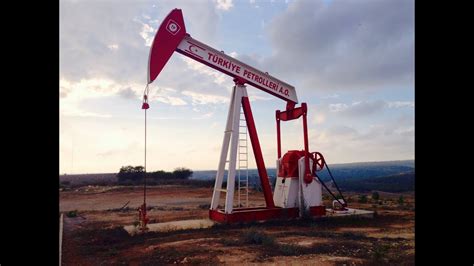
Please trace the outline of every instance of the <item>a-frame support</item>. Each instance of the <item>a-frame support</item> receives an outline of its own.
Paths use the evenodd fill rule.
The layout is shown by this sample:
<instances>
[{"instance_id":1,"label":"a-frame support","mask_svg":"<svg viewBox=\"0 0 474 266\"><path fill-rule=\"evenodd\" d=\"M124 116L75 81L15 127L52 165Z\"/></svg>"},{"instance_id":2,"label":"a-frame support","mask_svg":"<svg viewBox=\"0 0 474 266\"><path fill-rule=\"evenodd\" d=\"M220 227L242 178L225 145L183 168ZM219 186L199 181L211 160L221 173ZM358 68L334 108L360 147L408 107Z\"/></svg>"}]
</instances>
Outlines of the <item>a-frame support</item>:
<instances>
[{"instance_id":1,"label":"a-frame support","mask_svg":"<svg viewBox=\"0 0 474 266\"><path fill-rule=\"evenodd\" d=\"M224 213L229 214L233 212L233 202L235 186L236 165L238 148L239 134L239 122L241 105L244 112L248 130L262 186L264 193L267 208L275 208L274 204L271 189L262 154L254 121L245 85L237 80L235 80L236 84L233 89L224 135L221 153L218 167L210 210L217 210L218 208L221 192L226 193ZM227 184L226 190L221 187L224 179L224 174L226 170L226 163L229 163L228 167Z\"/></svg>"}]
</instances>

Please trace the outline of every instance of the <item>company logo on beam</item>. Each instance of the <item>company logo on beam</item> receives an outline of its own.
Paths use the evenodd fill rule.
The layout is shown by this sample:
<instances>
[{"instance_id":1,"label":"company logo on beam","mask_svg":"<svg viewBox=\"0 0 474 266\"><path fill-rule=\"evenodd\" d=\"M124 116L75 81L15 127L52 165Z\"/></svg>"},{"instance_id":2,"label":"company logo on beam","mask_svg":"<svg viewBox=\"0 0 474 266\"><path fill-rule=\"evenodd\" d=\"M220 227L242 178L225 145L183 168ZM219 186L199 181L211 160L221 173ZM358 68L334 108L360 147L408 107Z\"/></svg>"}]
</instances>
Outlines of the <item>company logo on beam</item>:
<instances>
[{"instance_id":1,"label":"company logo on beam","mask_svg":"<svg viewBox=\"0 0 474 266\"><path fill-rule=\"evenodd\" d=\"M194 59L206 64L211 67L227 74L233 77L238 77L244 79L249 84L274 95L282 99L291 101L297 103L298 101L294 87L279 80L271 76L267 73L260 71L241 62L236 59L229 56L193 39L189 36L185 36L176 50L180 51Z\"/></svg>"},{"instance_id":2,"label":"company logo on beam","mask_svg":"<svg viewBox=\"0 0 474 266\"><path fill-rule=\"evenodd\" d=\"M170 19L168 22L168 23L166 27L167 31L171 33L172 35L176 35L179 32L180 28L180 27L174 20Z\"/></svg>"}]
</instances>

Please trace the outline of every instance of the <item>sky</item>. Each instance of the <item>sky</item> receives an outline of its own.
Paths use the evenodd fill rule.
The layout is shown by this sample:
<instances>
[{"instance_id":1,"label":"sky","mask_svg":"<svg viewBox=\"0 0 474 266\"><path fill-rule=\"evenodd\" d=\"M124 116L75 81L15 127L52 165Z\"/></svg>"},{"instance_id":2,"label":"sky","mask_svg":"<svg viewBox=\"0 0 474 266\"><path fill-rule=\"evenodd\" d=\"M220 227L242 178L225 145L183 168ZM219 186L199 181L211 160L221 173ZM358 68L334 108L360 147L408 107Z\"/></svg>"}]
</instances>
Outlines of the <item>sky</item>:
<instances>
[{"instance_id":1,"label":"sky","mask_svg":"<svg viewBox=\"0 0 474 266\"><path fill-rule=\"evenodd\" d=\"M147 80L147 68L150 45L160 23L173 8L182 9L187 32L194 38L234 57L295 87L299 101L308 103L309 150L322 152L328 164L355 162L414 159L414 2L410 0L282 0L192 0L188 1L130 0L60 0L60 174L97 173L118 172L123 165L144 165L144 112L141 108L143 93ZM162 72L150 86L147 132L147 171L172 170L179 166L196 170L217 170L229 102L233 85L232 78L175 52ZM285 109L286 102L249 85L247 88L266 166L273 169L277 157L275 111ZM304 149L302 119L282 123L282 151ZM253 156L249 156L249 168L256 168Z\"/></svg>"}]
</instances>

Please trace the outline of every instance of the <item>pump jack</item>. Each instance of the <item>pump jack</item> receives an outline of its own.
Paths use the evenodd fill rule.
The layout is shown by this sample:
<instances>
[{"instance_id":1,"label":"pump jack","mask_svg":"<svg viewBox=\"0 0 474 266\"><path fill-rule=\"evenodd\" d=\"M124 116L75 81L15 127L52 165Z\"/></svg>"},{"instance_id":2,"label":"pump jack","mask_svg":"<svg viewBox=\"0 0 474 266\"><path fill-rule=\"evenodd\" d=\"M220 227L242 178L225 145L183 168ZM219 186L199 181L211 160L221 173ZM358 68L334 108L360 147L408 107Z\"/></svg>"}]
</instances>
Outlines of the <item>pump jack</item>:
<instances>
[{"instance_id":1,"label":"pump jack","mask_svg":"<svg viewBox=\"0 0 474 266\"><path fill-rule=\"evenodd\" d=\"M214 221L227 223L257 221L275 219L290 219L307 215L318 217L326 215L326 209L322 202L322 185L326 188L338 204L340 211L346 211L347 205L337 185L337 189L341 195L342 199L336 198L316 173L326 167L332 177L322 154L318 152L310 152L309 147L307 123L307 104L303 103L297 108L298 101L296 91L294 87L270 75L245 64L191 37L186 31L183 16L180 9L173 9L162 22L154 38L149 55L148 70L148 84L152 83L159 74L173 53L175 51L232 77L235 84L232 94L213 193L209 211L209 218ZM276 110L277 140L277 179L273 195L262 154L245 83L286 101L286 109L282 111ZM266 203L266 207L236 208L233 205L238 147L240 110L242 107ZM282 158L280 127L280 122L294 120L302 117L303 124L304 150L289 150ZM147 226L145 201L140 214L140 221ZM220 193L226 193L225 204L224 208L219 208ZM227 184L226 189L222 188L227 162L228 166ZM148 109L149 105L145 94L142 109Z\"/></svg>"}]
</instances>

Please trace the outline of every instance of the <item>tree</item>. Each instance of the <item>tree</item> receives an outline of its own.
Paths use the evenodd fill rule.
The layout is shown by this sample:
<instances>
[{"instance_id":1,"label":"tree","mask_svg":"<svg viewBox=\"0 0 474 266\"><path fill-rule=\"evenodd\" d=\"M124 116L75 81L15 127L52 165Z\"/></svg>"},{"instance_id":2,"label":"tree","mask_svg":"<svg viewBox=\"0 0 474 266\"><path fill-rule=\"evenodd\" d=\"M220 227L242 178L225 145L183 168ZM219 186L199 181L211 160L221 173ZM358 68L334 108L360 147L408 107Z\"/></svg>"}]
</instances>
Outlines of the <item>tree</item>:
<instances>
[{"instance_id":1,"label":"tree","mask_svg":"<svg viewBox=\"0 0 474 266\"><path fill-rule=\"evenodd\" d=\"M179 167L174 170L173 173L174 178L179 179L187 179L191 176L192 176L193 173L194 172L189 169L184 167Z\"/></svg>"},{"instance_id":2,"label":"tree","mask_svg":"<svg viewBox=\"0 0 474 266\"><path fill-rule=\"evenodd\" d=\"M365 195L360 195L359 198L359 203L367 203L367 196Z\"/></svg>"},{"instance_id":3,"label":"tree","mask_svg":"<svg viewBox=\"0 0 474 266\"><path fill-rule=\"evenodd\" d=\"M400 195L399 200L398 198L398 202L401 206L402 205L404 204L404 200L403 195Z\"/></svg>"},{"instance_id":4,"label":"tree","mask_svg":"<svg viewBox=\"0 0 474 266\"><path fill-rule=\"evenodd\" d=\"M377 199L378 201L380 197L378 191L377 193L376 191L372 193L372 199L377 201Z\"/></svg>"},{"instance_id":5,"label":"tree","mask_svg":"<svg viewBox=\"0 0 474 266\"><path fill-rule=\"evenodd\" d=\"M137 182L142 181L144 176L144 167L142 166L122 166L117 176L119 182L128 182L126 181Z\"/></svg>"}]
</instances>

